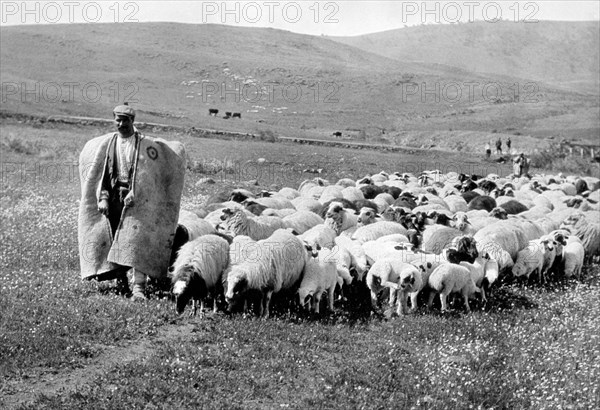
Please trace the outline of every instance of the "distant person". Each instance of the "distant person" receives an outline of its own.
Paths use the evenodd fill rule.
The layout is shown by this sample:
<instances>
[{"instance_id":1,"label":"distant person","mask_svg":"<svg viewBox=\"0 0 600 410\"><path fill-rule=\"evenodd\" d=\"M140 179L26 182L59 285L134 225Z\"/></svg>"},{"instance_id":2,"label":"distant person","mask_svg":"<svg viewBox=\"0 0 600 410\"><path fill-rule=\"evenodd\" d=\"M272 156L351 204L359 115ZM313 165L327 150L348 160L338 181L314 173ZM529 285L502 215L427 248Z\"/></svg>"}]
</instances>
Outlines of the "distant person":
<instances>
[{"instance_id":1,"label":"distant person","mask_svg":"<svg viewBox=\"0 0 600 410\"><path fill-rule=\"evenodd\" d=\"M491 145L488 141L485 145L485 150L486 158L489 159L491 155Z\"/></svg>"},{"instance_id":2,"label":"distant person","mask_svg":"<svg viewBox=\"0 0 600 410\"><path fill-rule=\"evenodd\" d=\"M117 280L117 286L122 293L129 293L128 272L133 271L133 288L132 299L145 299L145 288L148 277L159 278L166 276L171 255L171 247L177 225L185 171L185 151L182 144L149 137L139 132L134 125L135 111L129 105L119 105L113 111L117 132L107 134L88 141L80 154L79 166L82 194L79 210L78 233L81 273L82 279Z\"/></svg>"},{"instance_id":3,"label":"distant person","mask_svg":"<svg viewBox=\"0 0 600 410\"><path fill-rule=\"evenodd\" d=\"M521 177L525 176L531 178L528 171L529 171L530 160L526 157L522 151L518 156L513 159L513 169L515 177Z\"/></svg>"},{"instance_id":4,"label":"distant person","mask_svg":"<svg viewBox=\"0 0 600 410\"><path fill-rule=\"evenodd\" d=\"M496 151L497 155L502 155L502 142L500 137L499 137L496 142Z\"/></svg>"},{"instance_id":5,"label":"distant person","mask_svg":"<svg viewBox=\"0 0 600 410\"><path fill-rule=\"evenodd\" d=\"M506 142L507 150L509 154L511 151L511 139L509 136Z\"/></svg>"}]
</instances>

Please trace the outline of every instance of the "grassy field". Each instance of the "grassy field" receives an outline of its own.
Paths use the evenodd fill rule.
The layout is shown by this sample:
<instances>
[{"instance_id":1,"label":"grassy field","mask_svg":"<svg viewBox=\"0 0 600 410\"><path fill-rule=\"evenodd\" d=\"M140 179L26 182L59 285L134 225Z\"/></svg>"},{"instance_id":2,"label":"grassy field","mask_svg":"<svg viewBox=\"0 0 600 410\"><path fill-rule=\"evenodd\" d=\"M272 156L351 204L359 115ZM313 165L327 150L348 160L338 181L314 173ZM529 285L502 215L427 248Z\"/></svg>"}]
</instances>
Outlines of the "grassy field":
<instances>
[{"instance_id":1,"label":"grassy field","mask_svg":"<svg viewBox=\"0 0 600 410\"><path fill-rule=\"evenodd\" d=\"M600 307L599 266L587 266L582 280L537 287L508 285L494 291L487 305L465 315L460 307L446 315L422 310L411 316L393 319L366 314L349 302L338 305L336 314L314 317L280 308L266 321L239 315L178 316L168 293L156 287L148 301L136 303L117 295L113 282L84 282L80 281L76 234L79 184L76 166L79 151L88 139L111 130L92 127L18 123L9 119L3 122L1 140L2 160L0 259L0 408L27 409L213 408L218 409L348 409L419 408L428 409L591 409L600 406ZM379 170L416 172L437 167L444 172L507 173L511 168L459 153L428 151L401 154L252 141L194 138L183 135L159 135L187 143L191 169L186 178L183 208L201 205L218 190L241 186L253 189L288 186L297 187L300 181L316 175L302 171L322 169L321 175L332 180L346 176L356 178ZM203 183L208 176L217 184Z\"/></svg>"}]
</instances>

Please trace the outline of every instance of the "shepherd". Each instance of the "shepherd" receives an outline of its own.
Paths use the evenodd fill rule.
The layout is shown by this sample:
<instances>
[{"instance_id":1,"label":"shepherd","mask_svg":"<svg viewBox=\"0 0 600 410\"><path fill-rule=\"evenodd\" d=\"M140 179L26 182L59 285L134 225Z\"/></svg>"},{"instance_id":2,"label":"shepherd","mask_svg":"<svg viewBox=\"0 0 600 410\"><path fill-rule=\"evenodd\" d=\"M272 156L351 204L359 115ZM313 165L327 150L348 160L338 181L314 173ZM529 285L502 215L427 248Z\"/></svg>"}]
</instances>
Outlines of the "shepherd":
<instances>
[{"instance_id":1,"label":"shepherd","mask_svg":"<svg viewBox=\"0 0 600 410\"><path fill-rule=\"evenodd\" d=\"M132 299L146 299L145 288L148 277L159 279L167 276L172 245L177 226L185 171L185 150L182 143L144 136L134 125L136 112L126 104L115 107L113 111L117 132L103 135L87 142L79 156L79 170L82 189L78 221L78 235L81 275L82 279L103 281L116 279L122 293L129 294L128 271L133 275L133 290Z\"/></svg>"}]
</instances>

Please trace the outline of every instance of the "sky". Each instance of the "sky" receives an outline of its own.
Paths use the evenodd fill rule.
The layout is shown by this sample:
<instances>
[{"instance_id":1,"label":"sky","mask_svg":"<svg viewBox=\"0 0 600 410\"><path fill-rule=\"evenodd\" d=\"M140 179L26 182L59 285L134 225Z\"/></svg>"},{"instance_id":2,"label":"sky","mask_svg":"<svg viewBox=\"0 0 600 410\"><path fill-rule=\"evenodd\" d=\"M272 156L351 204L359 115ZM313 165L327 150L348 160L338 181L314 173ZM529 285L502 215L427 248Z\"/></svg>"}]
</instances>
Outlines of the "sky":
<instances>
[{"instance_id":1,"label":"sky","mask_svg":"<svg viewBox=\"0 0 600 410\"><path fill-rule=\"evenodd\" d=\"M460 22L483 21L494 23L501 19L521 24L534 23L539 20L583 21L599 21L600 1L481 1L471 0L449 1L279 1L275 0L255 1L185 1L170 0L156 1L77 1L73 0L57 1L2 1L0 3L1 16L0 25L92 23L156 22L163 21L193 24L222 24L253 27L270 27L304 34L336 36L351 36L383 31L421 24L448 24Z\"/></svg>"}]
</instances>

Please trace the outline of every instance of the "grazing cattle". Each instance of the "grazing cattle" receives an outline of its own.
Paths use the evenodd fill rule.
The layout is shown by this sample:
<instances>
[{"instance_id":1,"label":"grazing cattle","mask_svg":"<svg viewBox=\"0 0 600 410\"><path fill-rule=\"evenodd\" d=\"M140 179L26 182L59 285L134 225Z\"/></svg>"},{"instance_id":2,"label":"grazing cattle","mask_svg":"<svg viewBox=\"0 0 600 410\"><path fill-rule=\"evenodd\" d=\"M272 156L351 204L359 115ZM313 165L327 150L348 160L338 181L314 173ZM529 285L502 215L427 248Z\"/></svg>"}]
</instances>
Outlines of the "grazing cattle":
<instances>
[{"instance_id":1,"label":"grazing cattle","mask_svg":"<svg viewBox=\"0 0 600 410\"><path fill-rule=\"evenodd\" d=\"M342 137L342 132L338 131L335 132L334 131L332 135L335 137L339 137L338 138Z\"/></svg>"},{"instance_id":2,"label":"grazing cattle","mask_svg":"<svg viewBox=\"0 0 600 410\"><path fill-rule=\"evenodd\" d=\"M227 119L231 118L232 114L232 112L225 112L225 116L222 118Z\"/></svg>"},{"instance_id":3,"label":"grazing cattle","mask_svg":"<svg viewBox=\"0 0 600 410\"><path fill-rule=\"evenodd\" d=\"M241 119L241 113L239 112L235 112L233 113L232 114L232 118L237 118Z\"/></svg>"},{"instance_id":4,"label":"grazing cattle","mask_svg":"<svg viewBox=\"0 0 600 410\"><path fill-rule=\"evenodd\" d=\"M210 108L209 109L209 117L210 115L215 116L217 115L219 111L218 109Z\"/></svg>"}]
</instances>

